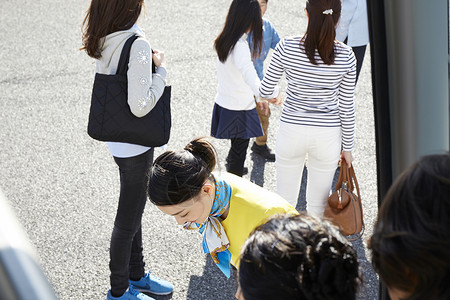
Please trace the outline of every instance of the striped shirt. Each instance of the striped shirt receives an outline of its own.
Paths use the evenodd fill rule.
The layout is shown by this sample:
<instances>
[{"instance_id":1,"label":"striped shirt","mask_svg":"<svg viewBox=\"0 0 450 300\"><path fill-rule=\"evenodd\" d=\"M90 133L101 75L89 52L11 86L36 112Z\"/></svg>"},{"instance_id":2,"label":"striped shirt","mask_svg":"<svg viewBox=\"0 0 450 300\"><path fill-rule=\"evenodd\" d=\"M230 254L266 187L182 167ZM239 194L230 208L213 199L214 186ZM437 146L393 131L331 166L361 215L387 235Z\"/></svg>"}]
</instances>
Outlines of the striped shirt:
<instances>
[{"instance_id":1,"label":"striped shirt","mask_svg":"<svg viewBox=\"0 0 450 300\"><path fill-rule=\"evenodd\" d=\"M264 98L270 98L284 71L286 74L287 88L285 101L281 117L282 122L300 125L326 127L341 127L342 133L342 146L344 151L353 151L353 145L355 121L354 106L354 93L356 70L356 62L352 48L335 40L335 60L333 65L324 64L316 50L316 56L317 66L311 63L306 54L302 37L296 37L282 39L275 49L268 68L260 87L260 95Z\"/></svg>"}]
</instances>

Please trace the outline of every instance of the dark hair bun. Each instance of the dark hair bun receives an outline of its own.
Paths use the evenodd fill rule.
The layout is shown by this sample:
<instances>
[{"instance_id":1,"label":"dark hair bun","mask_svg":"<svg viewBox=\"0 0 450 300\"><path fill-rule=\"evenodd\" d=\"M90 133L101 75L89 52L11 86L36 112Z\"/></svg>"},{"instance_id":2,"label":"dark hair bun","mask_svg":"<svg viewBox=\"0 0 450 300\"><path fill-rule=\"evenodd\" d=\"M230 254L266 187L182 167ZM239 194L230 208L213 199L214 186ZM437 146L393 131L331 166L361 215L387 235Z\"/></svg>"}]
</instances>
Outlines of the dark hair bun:
<instances>
[{"instance_id":1,"label":"dark hair bun","mask_svg":"<svg viewBox=\"0 0 450 300\"><path fill-rule=\"evenodd\" d=\"M149 174L149 179L147 193L152 203L159 206L179 204L199 194L204 183L211 175L216 163L216 153L214 147L204 138L198 138L191 141L182 151L167 151L159 156L154 162Z\"/></svg>"},{"instance_id":2,"label":"dark hair bun","mask_svg":"<svg viewBox=\"0 0 450 300\"><path fill-rule=\"evenodd\" d=\"M216 163L216 151L212 144L204 137L200 137L193 140L186 145L184 149L190 152L195 156L196 156L205 162L210 173L214 170Z\"/></svg>"},{"instance_id":3,"label":"dark hair bun","mask_svg":"<svg viewBox=\"0 0 450 300\"><path fill-rule=\"evenodd\" d=\"M345 243L335 237L319 231L317 236L314 237L310 255L306 255L303 259L303 263L298 269L300 289L308 299L355 299L356 286L359 281L359 271L356 253L350 245ZM328 224L324 224L324 228L329 232L335 231Z\"/></svg>"},{"instance_id":4,"label":"dark hair bun","mask_svg":"<svg viewBox=\"0 0 450 300\"><path fill-rule=\"evenodd\" d=\"M297 215L282 215L274 216L266 223L259 226L252 232L242 248L239 272L239 280L243 295L246 300L272 299L295 300L350 300L355 299L355 295L360 282L360 275L356 253L349 242L340 233L337 227L328 222L301 213Z\"/></svg>"}]
</instances>

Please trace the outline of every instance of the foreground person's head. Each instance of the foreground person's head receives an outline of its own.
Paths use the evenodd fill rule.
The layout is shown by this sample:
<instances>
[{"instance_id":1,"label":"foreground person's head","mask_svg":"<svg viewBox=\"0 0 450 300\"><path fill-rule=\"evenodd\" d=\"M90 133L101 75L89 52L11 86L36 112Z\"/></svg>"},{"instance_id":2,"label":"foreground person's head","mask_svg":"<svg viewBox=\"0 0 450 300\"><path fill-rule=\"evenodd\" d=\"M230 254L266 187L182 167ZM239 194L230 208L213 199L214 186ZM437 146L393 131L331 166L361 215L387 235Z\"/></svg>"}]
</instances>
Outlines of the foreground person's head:
<instances>
[{"instance_id":1,"label":"foreground person's head","mask_svg":"<svg viewBox=\"0 0 450 300\"><path fill-rule=\"evenodd\" d=\"M339 232L338 228L327 222L307 215L303 214L294 216L284 215L275 216L266 223L256 228L250 235L242 249L239 271L239 280L241 291L241 299L249 300L264 299L337 299L354 299L360 280L357 256L350 243Z\"/></svg>"},{"instance_id":2,"label":"foreground person's head","mask_svg":"<svg viewBox=\"0 0 450 300\"><path fill-rule=\"evenodd\" d=\"M389 190L381 206L369 247L372 251L372 263L375 269L387 285L392 300L401 299L450 299L450 158L450 154L426 156L399 176Z\"/></svg>"}]
</instances>

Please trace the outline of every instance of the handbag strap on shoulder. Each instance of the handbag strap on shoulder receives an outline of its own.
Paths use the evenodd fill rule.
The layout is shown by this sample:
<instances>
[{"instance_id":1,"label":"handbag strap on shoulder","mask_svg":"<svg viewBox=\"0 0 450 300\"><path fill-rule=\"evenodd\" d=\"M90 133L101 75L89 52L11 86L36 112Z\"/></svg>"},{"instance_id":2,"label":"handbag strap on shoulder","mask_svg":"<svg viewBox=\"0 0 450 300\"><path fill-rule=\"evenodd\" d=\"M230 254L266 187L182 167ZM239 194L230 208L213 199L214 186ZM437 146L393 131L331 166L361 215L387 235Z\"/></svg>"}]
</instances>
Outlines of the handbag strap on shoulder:
<instances>
[{"instance_id":1,"label":"handbag strap on shoulder","mask_svg":"<svg viewBox=\"0 0 450 300\"><path fill-rule=\"evenodd\" d=\"M133 35L126 41L122 49L122 50L116 74L121 75L126 75L128 69L128 65L131 47L132 43L139 37L137 35Z\"/></svg>"}]
</instances>

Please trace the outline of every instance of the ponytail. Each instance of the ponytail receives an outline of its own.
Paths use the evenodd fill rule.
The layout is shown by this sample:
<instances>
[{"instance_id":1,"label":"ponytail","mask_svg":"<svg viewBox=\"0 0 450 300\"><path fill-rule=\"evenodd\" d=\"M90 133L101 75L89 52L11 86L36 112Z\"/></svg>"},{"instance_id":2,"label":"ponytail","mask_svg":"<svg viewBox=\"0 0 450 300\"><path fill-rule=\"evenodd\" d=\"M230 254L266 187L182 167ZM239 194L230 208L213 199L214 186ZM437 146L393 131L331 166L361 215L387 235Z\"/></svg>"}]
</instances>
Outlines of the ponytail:
<instances>
[{"instance_id":1,"label":"ponytail","mask_svg":"<svg viewBox=\"0 0 450 300\"><path fill-rule=\"evenodd\" d=\"M307 0L306 5L306 9L309 17L308 20L308 25L306 34L304 38L304 45L306 54L311 63L317 65L317 63L315 55L317 50L321 59L325 64L330 65L334 63L335 55L335 51L334 42L336 34L336 26L341 14L341 4L340 0Z\"/></svg>"},{"instance_id":2,"label":"ponytail","mask_svg":"<svg viewBox=\"0 0 450 300\"><path fill-rule=\"evenodd\" d=\"M183 151L168 151L160 155L155 161L149 173L149 180L147 190L148 197L153 204L160 206L179 204L196 196L200 193L202 187L205 182L210 176L216 165L216 151L212 144L204 138L197 138L187 144Z\"/></svg>"}]
</instances>

